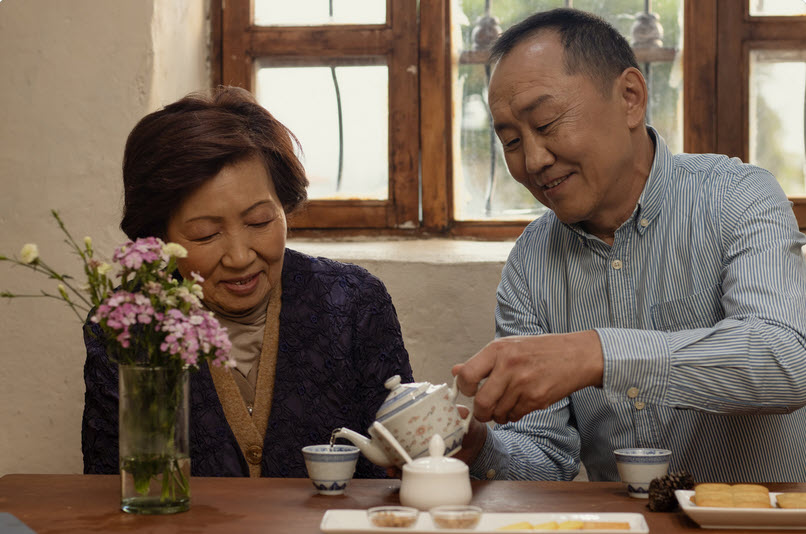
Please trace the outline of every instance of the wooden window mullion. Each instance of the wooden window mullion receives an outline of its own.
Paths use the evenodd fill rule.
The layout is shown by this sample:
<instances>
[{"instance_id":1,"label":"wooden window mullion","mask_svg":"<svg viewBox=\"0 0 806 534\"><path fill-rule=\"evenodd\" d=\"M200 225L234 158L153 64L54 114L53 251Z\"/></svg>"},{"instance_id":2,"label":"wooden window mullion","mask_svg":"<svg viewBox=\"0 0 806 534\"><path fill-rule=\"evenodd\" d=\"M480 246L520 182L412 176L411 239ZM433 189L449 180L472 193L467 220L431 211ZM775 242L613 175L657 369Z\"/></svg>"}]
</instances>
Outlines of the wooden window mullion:
<instances>
[{"instance_id":1,"label":"wooden window mullion","mask_svg":"<svg viewBox=\"0 0 806 534\"><path fill-rule=\"evenodd\" d=\"M386 3L391 15L393 34L393 50L389 62L389 172L390 182L389 195L394 207L394 212L390 214L390 227L416 228L420 227L419 216L419 130L418 55L417 4L416 0L391 0Z\"/></svg>"}]
</instances>

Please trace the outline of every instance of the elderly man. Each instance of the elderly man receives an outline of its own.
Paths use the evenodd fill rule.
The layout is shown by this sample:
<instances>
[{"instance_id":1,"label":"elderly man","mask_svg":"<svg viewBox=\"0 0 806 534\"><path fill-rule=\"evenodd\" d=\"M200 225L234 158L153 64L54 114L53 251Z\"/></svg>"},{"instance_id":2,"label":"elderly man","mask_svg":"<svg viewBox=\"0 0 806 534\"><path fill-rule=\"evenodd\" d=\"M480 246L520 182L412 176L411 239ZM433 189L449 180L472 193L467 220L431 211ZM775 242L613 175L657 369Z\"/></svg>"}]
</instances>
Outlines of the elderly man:
<instances>
[{"instance_id":1,"label":"elderly man","mask_svg":"<svg viewBox=\"0 0 806 534\"><path fill-rule=\"evenodd\" d=\"M661 447L673 450L671 470L687 469L699 481L751 482L806 481L806 283L806 266L800 252L804 242L788 200L773 176L765 170L719 155L671 154L660 134L646 125L647 87L628 42L612 27L596 16L568 8L533 15L502 34L492 49L489 105L511 175L551 210L526 228L509 255L497 293L496 338L468 361L454 367L462 393L473 395L476 419L501 423L492 431L476 420L464 441L461 457L471 464L471 473L480 478L573 479L583 462L591 480L619 480L612 450L627 447Z\"/></svg>"}]
</instances>

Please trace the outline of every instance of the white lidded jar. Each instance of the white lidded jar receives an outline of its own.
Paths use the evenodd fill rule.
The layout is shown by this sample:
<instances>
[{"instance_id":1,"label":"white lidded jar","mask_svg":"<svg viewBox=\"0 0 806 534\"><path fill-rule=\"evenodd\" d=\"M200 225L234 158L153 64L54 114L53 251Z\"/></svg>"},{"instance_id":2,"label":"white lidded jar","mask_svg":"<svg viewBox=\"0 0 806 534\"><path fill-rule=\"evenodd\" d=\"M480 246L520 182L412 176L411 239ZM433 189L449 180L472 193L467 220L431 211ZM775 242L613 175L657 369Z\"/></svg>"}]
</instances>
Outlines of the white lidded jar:
<instances>
[{"instance_id":1,"label":"white lidded jar","mask_svg":"<svg viewBox=\"0 0 806 534\"><path fill-rule=\"evenodd\" d=\"M400 490L400 501L402 505L427 510L440 505L464 505L470 503L472 496L468 465L457 459L444 456L445 448L444 439L438 434L434 434L429 443L429 456L416 459L409 463L404 464L402 468L403 473Z\"/></svg>"}]
</instances>

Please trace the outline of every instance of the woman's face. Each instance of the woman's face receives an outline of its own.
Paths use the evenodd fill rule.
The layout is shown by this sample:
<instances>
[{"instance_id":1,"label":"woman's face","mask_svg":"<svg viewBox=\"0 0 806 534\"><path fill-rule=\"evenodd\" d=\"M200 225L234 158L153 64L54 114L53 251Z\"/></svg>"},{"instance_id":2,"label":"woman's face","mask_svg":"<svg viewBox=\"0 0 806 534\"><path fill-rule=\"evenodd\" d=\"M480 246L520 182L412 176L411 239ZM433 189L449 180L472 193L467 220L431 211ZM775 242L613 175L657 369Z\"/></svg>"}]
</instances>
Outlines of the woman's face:
<instances>
[{"instance_id":1,"label":"woman's face","mask_svg":"<svg viewBox=\"0 0 806 534\"><path fill-rule=\"evenodd\" d=\"M183 245L188 251L187 257L179 260L178 267L181 275L188 280L194 271L203 277L204 302L212 309L234 314L249 311L263 302L272 288L278 285L281 277L286 235L286 217L272 182L260 157L253 157L224 168L185 199L169 220L165 240Z\"/></svg>"}]
</instances>

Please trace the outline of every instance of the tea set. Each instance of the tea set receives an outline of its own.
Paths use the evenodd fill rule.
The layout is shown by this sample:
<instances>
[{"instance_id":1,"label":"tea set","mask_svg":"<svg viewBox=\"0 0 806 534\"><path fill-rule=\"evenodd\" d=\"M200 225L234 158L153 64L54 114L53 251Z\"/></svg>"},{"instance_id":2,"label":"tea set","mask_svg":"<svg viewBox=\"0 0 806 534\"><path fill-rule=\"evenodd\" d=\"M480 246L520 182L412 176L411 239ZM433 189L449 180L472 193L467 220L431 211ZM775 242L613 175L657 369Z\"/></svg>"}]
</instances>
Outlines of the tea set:
<instances>
[{"instance_id":1,"label":"tea set","mask_svg":"<svg viewBox=\"0 0 806 534\"><path fill-rule=\"evenodd\" d=\"M460 450L463 437L469 428L472 412L464 418L460 417L455 401L458 391L455 377L451 389L446 384L434 385L427 382L401 383L400 375L395 375L385 381L385 386L390 392L378 410L375 421L368 431L370 439L348 428L335 429L332 436L344 438L353 443L369 460L377 465L402 467L406 461L398 449L403 448L412 460L428 455L431 436L440 435L445 445L444 456L451 456ZM388 434L380 436L378 432L379 427L388 430Z\"/></svg>"},{"instance_id":2,"label":"tea set","mask_svg":"<svg viewBox=\"0 0 806 534\"><path fill-rule=\"evenodd\" d=\"M472 410L463 419L455 403L458 391L455 377L451 388L446 384L435 385L427 382L402 383L398 374L385 381L389 394L378 410L375 420L368 430L369 438L345 427L333 430L331 442L340 437L349 441L372 462L380 466L402 468L400 499L402 505L425 510L438 505L468 504L472 496L468 467L464 462L450 457L461 449L462 440L468 430L472 416ZM327 446L319 446L318 452L322 453ZM351 464L347 461L344 468L349 470ZM309 464L309 474L316 466ZM340 478L351 478L352 472ZM314 486L320 487L314 479Z\"/></svg>"}]
</instances>

